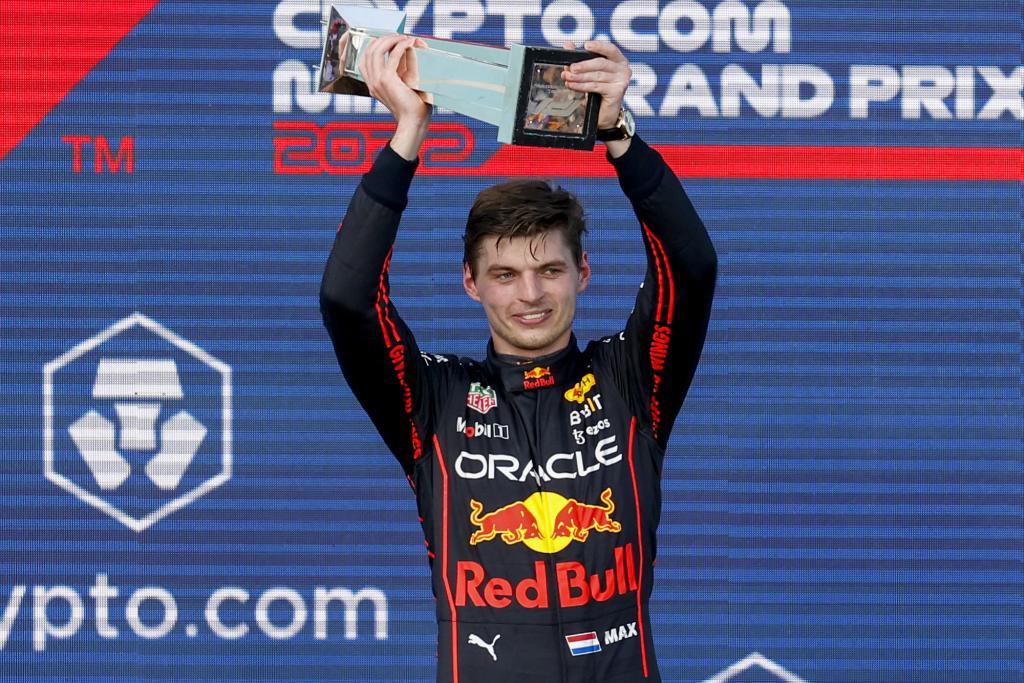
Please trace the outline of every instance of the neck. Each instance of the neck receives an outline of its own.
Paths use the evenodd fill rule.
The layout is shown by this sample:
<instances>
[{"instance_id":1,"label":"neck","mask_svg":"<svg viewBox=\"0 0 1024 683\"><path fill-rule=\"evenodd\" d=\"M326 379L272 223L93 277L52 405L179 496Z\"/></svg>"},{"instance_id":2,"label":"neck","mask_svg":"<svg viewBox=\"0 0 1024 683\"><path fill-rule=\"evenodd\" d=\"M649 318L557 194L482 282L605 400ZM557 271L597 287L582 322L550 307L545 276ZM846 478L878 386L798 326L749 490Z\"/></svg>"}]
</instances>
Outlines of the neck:
<instances>
[{"instance_id":1,"label":"neck","mask_svg":"<svg viewBox=\"0 0 1024 683\"><path fill-rule=\"evenodd\" d=\"M507 344L492 336L491 343L496 355L506 362L518 364L529 364L559 353L567 348L572 340L571 332L565 339L553 343L542 349L536 350L521 349Z\"/></svg>"}]
</instances>

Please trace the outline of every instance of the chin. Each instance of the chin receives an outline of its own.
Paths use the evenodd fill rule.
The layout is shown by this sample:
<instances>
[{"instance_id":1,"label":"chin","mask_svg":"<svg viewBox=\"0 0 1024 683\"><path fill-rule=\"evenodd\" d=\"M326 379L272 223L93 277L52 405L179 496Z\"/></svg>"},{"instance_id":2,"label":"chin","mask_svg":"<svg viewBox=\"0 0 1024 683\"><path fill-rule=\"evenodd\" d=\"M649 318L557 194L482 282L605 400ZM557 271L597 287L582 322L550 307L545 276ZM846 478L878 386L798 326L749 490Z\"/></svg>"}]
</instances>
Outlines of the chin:
<instances>
[{"instance_id":1,"label":"chin","mask_svg":"<svg viewBox=\"0 0 1024 683\"><path fill-rule=\"evenodd\" d=\"M518 348L529 351L537 351L542 350L552 344L554 340L541 339L539 340L521 340L515 344Z\"/></svg>"},{"instance_id":2,"label":"chin","mask_svg":"<svg viewBox=\"0 0 1024 683\"><path fill-rule=\"evenodd\" d=\"M564 330L560 331L538 331L537 334L527 335L515 335L505 339L506 342L515 347L522 350L532 352L546 349L553 344L564 334Z\"/></svg>"}]
</instances>

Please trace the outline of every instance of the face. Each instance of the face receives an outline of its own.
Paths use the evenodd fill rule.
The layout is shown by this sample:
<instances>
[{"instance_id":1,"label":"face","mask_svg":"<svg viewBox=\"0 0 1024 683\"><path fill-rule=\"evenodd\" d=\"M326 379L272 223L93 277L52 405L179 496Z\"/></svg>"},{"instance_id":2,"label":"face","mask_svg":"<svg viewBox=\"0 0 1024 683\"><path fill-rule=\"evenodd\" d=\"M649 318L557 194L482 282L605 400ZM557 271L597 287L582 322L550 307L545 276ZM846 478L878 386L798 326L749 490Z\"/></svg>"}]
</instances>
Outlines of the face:
<instances>
[{"instance_id":1,"label":"face","mask_svg":"<svg viewBox=\"0 0 1024 683\"><path fill-rule=\"evenodd\" d=\"M476 259L476 277L472 274L468 265L464 265L464 286L470 297L482 304L487 317L495 349L498 353L530 357L537 357L560 350L568 344L575 312L576 296L586 288L590 278L590 269L585 252L578 268L561 232L554 231L535 236L499 240L495 235L484 238Z\"/></svg>"}]
</instances>

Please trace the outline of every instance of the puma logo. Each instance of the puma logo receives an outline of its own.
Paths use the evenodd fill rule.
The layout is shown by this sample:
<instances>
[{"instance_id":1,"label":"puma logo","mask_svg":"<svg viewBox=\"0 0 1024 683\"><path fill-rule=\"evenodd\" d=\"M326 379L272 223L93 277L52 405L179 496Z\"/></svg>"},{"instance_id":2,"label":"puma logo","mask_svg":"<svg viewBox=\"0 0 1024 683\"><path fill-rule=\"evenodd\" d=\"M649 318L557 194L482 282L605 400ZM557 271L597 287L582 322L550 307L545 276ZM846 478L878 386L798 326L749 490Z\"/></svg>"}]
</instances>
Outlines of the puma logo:
<instances>
[{"instance_id":1,"label":"puma logo","mask_svg":"<svg viewBox=\"0 0 1024 683\"><path fill-rule=\"evenodd\" d=\"M475 634L469 634L468 643L472 645L476 645L488 651L492 657L494 661L498 661L494 649L495 642L502 636L499 634L495 636L491 643L487 643Z\"/></svg>"}]
</instances>

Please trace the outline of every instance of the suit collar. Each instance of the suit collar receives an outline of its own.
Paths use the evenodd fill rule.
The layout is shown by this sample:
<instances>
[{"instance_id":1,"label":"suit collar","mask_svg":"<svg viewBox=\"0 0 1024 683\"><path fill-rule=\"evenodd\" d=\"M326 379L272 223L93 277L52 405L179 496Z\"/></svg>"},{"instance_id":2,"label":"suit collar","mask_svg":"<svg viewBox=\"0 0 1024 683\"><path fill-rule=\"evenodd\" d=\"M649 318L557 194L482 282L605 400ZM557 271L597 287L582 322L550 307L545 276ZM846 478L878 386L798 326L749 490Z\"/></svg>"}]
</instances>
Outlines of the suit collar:
<instances>
[{"instance_id":1,"label":"suit collar","mask_svg":"<svg viewBox=\"0 0 1024 683\"><path fill-rule=\"evenodd\" d=\"M514 392L530 391L564 384L573 368L575 359L580 354L574 333L565 348L550 354L535 358L528 358L499 354L494 350L493 341L488 341L486 365L490 371L501 376L505 391Z\"/></svg>"}]
</instances>

